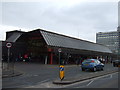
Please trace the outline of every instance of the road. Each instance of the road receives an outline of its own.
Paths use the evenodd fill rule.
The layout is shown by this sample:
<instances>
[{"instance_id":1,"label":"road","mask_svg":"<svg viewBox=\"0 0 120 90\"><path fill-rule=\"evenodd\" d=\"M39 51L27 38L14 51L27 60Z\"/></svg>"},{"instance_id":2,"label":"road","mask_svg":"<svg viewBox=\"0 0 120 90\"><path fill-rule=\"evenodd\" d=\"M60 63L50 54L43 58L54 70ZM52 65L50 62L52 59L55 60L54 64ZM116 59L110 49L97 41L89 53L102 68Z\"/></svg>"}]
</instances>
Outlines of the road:
<instances>
[{"instance_id":1,"label":"road","mask_svg":"<svg viewBox=\"0 0 120 90\"><path fill-rule=\"evenodd\" d=\"M0 60L0 90L2 89L2 64Z\"/></svg>"},{"instance_id":2,"label":"road","mask_svg":"<svg viewBox=\"0 0 120 90\"><path fill-rule=\"evenodd\" d=\"M15 63L15 68L18 72L19 71L23 73L23 75L9 78L3 78L3 82L2 80L3 86L1 87L6 88L17 88L32 87L36 87L36 89L38 85L38 88L52 88L56 87L61 88L65 86L59 86L61 87L52 84L52 81L55 79L59 79L59 66L57 65L44 65L33 63ZM74 65L66 65L65 68L65 76L66 78L71 77L84 75L90 73L91 73L91 75L96 73L98 72L93 72L87 71L85 72L81 71L80 66ZM104 72L108 70L113 70L118 68L114 67L110 64L106 64L105 67L105 68ZM97 71L100 72L102 71Z\"/></svg>"},{"instance_id":3,"label":"road","mask_svg":"<svg viewBox=\"0 0 120 90\"><path fill-rule=\"evenodd\" d=\"M65 88L118 88L118 73L114 73L112 74L111 74L99 77L91 79L76 83L70 85L66 85L62 87Z\"/></svg>"}]
</instances>

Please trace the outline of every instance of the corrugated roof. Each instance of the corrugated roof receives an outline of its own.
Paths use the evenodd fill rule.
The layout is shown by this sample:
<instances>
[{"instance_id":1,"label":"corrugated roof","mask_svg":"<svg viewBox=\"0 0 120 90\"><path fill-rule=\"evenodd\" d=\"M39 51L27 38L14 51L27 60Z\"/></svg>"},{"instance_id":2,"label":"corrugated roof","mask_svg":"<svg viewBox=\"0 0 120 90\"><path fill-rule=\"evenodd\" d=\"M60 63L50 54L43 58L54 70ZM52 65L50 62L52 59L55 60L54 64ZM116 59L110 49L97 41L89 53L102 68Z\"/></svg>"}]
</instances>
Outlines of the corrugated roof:
<instances>
[{"instance_id":1,"label":"corrugated roof","mask_svg":"<svg viewBox=\"0 0 120 90\"><path fill-rule=\"evenodd\" d=\"M23 34L21 33L12 33L14 34L10 36L6 41L10 42L14 42Z\"/></svg>"},{"instance_id":2,"label":"corrugated roof","mask_svg":"<svg viewBox=\"0 0 120 90\"><path fill-rule=\"evenodd\" d=\"M108 53L112 53L110 49L108 47L98 44L83 40L79 39L66 36L59 34L46 31L42 30L40 30L41 33L44 39L47 44L47 45L52 46L62 47L69 48L78 49L82 50L86 50L100 52Z\"/></svg>"}]
</instances>

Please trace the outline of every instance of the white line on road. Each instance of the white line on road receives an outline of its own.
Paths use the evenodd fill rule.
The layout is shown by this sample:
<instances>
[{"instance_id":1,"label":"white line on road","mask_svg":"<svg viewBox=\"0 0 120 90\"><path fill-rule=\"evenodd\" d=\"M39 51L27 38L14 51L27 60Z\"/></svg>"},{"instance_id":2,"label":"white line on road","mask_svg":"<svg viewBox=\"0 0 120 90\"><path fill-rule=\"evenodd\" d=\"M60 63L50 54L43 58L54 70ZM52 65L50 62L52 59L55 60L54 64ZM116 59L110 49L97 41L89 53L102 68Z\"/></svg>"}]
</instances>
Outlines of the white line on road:
<instances>
[{"instance_id":1,"label":"white line on road","mask_svg":"<svg viewBox=\"0 0 120 90\"><path fill-rule=\"evenodd\" d=\"M111 75L111 77L112 79L112 75L119 73L118 72L114 72L116 73L109 74L102 76L94 78L95 79L97 79L105 77Z\"/></svg>"},{"instance_id":2,"label":"white line on road","mask_svg":"<svg viewBox=\"0 0 120 90\"><path fill-rule=\"evenodd\" d=\"M39 84L49 81L51 79L47 79L45 80L44 80L40 82L39 83Z\"/></svg>"},{"instance_id":3,"label":"white line on road","mask_svg":"<svg viewBox=\"0 0 120 90\"><path fill-rule=\"evenodd\" d=\"M40 82L36 85L32 86L28 86L27 88L36 88L40 87L41 84L46 82L50 80L51 79L47 79L45 80L44 80Z\"/></svg>"},{"instance_id":4,"label":"white line on road","mask_svg":"<svg viewBox=\"0 0 120 90\"><path fill-rule=\"evenodd\" d=\"M112 78L112 75L110 75L110 78Z\"/></svg>"},{"instance_id":5,"label":"white line on road","mask_svg":"<svg viewBox=\"0 0 120 90\"><path fill-rule=\"evenodd\" d=\"M89 86L94 80L91 81L91 82L86 85L87 86Z\"/></svg>"},{"instance_id":6,"label":"white line on road","mask_svg":"<svg viewBox=\"0 0 120 90\"><path fill-rule=\"evenodd\" d=\"M115 72L116 73L108 74L108 75L104 75L104 76L97 77L79 82L78 83L74 83L69 85L65 85L65 86L63 86L63 88L67 87L67 86L70 86L73 85L73 86L78 84L84 83L90 81L87 85L80 86L75 88L85 87L88 86L93 83L93 81L94 81L101 78L103 78L107 76L110 76L110 78L112 78L112 75L117 74L118 72ZM110 76L111 75L111 76Z\"/></svg>"},{"instance_id":7,"label":"white line on road","mask_svg":"<svg viewBox=\"0 0 120 90\"><path fill-rule=\"evenodd\" d=\"M32 75L35 76L40 76L38 75Z\"/></svg>"}]
</instances>

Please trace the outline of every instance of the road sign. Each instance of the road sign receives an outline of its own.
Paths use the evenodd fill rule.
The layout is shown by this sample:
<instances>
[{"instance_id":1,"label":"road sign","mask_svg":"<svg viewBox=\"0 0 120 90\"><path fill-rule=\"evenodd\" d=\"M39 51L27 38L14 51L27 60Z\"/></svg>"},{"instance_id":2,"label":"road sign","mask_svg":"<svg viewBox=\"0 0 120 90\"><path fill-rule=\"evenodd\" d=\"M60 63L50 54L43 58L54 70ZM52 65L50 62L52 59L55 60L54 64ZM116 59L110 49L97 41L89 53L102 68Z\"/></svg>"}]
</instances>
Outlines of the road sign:
<instances>
[{"instance_id":1,"label":"road sign","mask_svg":"<svg viewBox=\"0 0 120 90\"><path fill-rule=\"evenodd\" d=\"M58 52L62 52L61 47L60 49L59 47Z\"/></svg>"},{"instance_id":2,"label":"road sign","mask_svg":"<svg viewBox=\"0 0 120 90\"><path fill-rule=\"evenodd\" d=\"M12 44L10 43L8 43L6 44L7 48L13 47L12 46Z\"/></svg>"},{"instance_id":3,"label":"road sign","mask_svg":"<svg viewBox=\"0 0 120 90\"><path fill-rule=\"evenodd\" d=\"M64 66L62 65L60 65L60 79L63 80L64 78Z\"/></svg>"}]
</instances>

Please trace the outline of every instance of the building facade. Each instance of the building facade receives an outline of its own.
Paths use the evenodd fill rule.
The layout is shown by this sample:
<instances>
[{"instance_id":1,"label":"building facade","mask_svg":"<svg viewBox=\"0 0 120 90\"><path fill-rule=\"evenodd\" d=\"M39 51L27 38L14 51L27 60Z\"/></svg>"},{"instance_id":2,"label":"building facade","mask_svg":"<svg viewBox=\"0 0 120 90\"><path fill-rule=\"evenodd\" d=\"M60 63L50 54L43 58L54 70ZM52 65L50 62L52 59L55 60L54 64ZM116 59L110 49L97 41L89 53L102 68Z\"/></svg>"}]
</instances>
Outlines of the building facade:
<instances>
[{"instance_id":1,"label":"building facade","mask_svg":"<svg viewBox=\"0 0 120 90\"><path fill-rule=\"evenodd\" d=\"M118 48L118 55L120 55L120 25L117 29L119 38L118 39L119 43Z\"/></svg>"},{"instance_id":2,"label":"building facade","mask_svg":"<svg viewBox=\"0 0 120 90\"><path fill-rule=\"evenodd\" d=\"M114 56L110 49L107 47L103 45L98 44L91 42L83 40L68 36L52 32L40 29L36 29L28 32L15 31L7 32L6 35L7 35L6 40L3 44L3 56L7 56L7 49L6 44L7 42L11 42L12 43L11 52L15 59L13 60L20 61L24 61L25 57L26 59L27 57L26 62L38 62L42 64L58 64L60 63L59 59L59 55L60 53L60 60L66 64L76 64L76 62L80 62L85 59L89 58L93 58L102 57L107 59L108 58L114 57ZM61 52L59 53L59 49L61 49Z\"/></svg>"},{"instance_id":3,"label":"building facade","mask_svg":"<svg viewBox=\"0 0 120 90\"><path fill-rule=\"evenodd\" d=\"M100 32L96 34L96 43L102 44L105 45L111 49L113 53L119 54L117 53L119 53L120 45L120 35L118 34L120 34L119 30L119 26L117 31L109 32Z\"/></svg>"}]
</instances>

